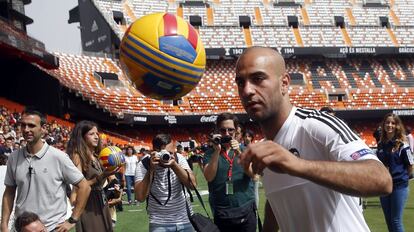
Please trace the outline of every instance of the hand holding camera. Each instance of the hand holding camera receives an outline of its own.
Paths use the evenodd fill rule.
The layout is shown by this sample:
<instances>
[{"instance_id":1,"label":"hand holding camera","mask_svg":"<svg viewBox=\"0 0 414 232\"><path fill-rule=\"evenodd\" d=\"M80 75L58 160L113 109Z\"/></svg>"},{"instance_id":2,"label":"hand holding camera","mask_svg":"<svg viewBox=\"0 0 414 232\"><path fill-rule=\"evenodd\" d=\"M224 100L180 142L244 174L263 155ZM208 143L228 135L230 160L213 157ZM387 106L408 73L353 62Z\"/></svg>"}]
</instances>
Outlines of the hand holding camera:
<instances>
[{"instance_id":1,"label":"hand holding camera","mask_svg":"<svg viewBox=\"0 0 414 232\"><path fill-rule=\"evenodd\" d=\"M226 135L224 136L220 134L213 134L210 139L210 140L212 143L214 149L217 150L221 150L222 146L225 144L231 144L233 140L236 142L238 141L234 140L231 136Z\"/></svg>"},{"instance_id":2,"label":"hand holding camera","mask_svg":"<svg viewBox=\"0 0 414 232\"><path fill-rule=\"evenodd\" d=\"M156 151L154 151L151 155L151 162L153 166L158 165L162 166L163 167L170 167L174 164L175 160L175 156L166 150L162 150L158 152Z\"/></svg>"},{"instance_id":3,"label":"hand holding camera","mask_svg":"<svg viewBox=\"0 0 414 232\"><path fill-rule=\"evenodd\" d=\"M167 150L161 150L160 152L156 152L156 154L155 154L160 160L160 162L164 163L168 163L170 160L174 158Z\"/></svg>"},{"instance_id":4,"label":"hand holding camera","mask_svg":"<svg viewBox=\"0 0 414 232\"><path fill-rule=\"evenodd\" d=\"M215 151L220 151L221 149L221 144L220 146L221 139L221 135L219 134L212 134L209 139L210 143L210 144Z\"/></svg>"},{"instance_id":5,"label":"hand holding camera","mask_svg":"<svg viewBox=\"0 0 414 232\"><path fill-rule=\"evenodd\" d=\"M218 135L215 137L214 137L215 135L213 135L213 143L223 145L223 144L227 144L231 142L232 141L232 137L230 136L224 136Z\"/></svg>"},{"instance_id":6,"label":"hand holding camera","mask_svg":"<svg viewBox=\"0 0 414 232\"><path fill-rule=\"evenodd\" d=\"M240 144L237 140L233 139L230 141L231 148L234 150L239 151L240 154Z\"/></svg>"}]
</instances>

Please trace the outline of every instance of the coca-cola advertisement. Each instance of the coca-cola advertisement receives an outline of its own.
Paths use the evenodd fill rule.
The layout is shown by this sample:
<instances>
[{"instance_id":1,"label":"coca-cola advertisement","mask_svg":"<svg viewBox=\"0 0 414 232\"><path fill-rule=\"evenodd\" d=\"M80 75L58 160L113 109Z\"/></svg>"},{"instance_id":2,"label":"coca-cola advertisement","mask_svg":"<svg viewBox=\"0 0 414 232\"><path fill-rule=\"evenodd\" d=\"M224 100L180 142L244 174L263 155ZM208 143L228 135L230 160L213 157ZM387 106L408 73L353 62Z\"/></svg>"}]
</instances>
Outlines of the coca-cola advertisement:
<instances>
[{"instance_id":1,"label":"coca-cola advertisement","mask_svg":"<svg viewBox=\"0 0 414 232\"><path fill-rule=\"evenodd\" d=\"M201 116L200 121L202 123L215 123L217 119L217 115L203 116L205 115Z\"/></svg>"}]
</instances>

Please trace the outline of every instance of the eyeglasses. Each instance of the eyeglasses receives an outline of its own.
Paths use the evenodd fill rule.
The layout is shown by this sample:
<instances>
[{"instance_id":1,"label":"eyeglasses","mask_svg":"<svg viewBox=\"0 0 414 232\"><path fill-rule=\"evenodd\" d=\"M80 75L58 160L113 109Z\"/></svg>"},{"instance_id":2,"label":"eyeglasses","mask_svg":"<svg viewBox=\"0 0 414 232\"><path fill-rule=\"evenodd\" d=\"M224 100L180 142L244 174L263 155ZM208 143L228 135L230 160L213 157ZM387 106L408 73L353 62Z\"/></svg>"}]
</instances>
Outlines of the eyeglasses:
<instances>
[{"instance_id":1,"label":"eyeglasses","mask_svg":"<svg viewBox=\"0 0 414 232\"><path fill-rule=\"evenodd\" d=\"M227 132L230 133L234 133L235 132L235 128L221 128L219 129L220 133L224 133L223 134Z\"/></svg>"}]
</instances>

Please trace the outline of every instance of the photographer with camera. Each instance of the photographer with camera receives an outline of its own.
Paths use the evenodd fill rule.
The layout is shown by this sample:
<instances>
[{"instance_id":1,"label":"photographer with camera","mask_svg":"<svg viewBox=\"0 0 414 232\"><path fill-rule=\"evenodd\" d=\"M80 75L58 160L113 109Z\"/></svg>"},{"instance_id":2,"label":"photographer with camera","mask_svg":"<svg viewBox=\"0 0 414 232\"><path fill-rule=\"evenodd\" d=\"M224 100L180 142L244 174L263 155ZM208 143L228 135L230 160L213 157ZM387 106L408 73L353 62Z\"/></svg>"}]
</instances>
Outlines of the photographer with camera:
<instances>
[{"instance_id":1,"label":"photographer with camera","mask_svg":"<svg viewBox=\"0 0 414 232\"><path fill-rule=\"evenodd\" d=\"M117 178L113 178L108 182L106 182L106 184L104 188L103 188L106 198L108 201L108 206L112 221L112 225L113 229L116 225L117 219L117 213L116 206L120 204L122 204L122 191L121 185L118 179Z\"/></svg>"},{"instance_id":2,"label":"photographer with camera","mask_svg":"<svg viewBox=\"0 0 414 232\"><path fill-rule=\"evenodd\" d=\"M183 185L188 188L193 189L196 184L195 177L186 160L182 155L175 152L175 147L171 139L170 135L164 134L157 134L152 141L154 151L150 155L146 155L137 165L135 179L135 195L138 201L142 202L147 199L147 208L149 216L149 231L175 231L190 232L194 231L187 214L186 205L186 199L183 190ZM191 212L191 203L188 204Z\"/></svg>"},{"instance_id":3,"label":"photographer with camera","mask_svg":"<svg viewBox=\"0 0 414 232\"><path fill-rule=\"evenodd\" d=\"M252 179L254 175L251 168L246 172L243 170L242 166L238 164L239 155L241 154L241 148L240 144L236 139L236 129L238 125L238 120L236 116L228 113L224 113L217 116L216 127L218 134L213 134L210 139L211 148L205 153L204 160L204 175L208 183L210 204L214 215L214 222L222 232L229 231L235 231L252 232L256 231L257 221L254 191Z\"/></svg>"}]
</instances>

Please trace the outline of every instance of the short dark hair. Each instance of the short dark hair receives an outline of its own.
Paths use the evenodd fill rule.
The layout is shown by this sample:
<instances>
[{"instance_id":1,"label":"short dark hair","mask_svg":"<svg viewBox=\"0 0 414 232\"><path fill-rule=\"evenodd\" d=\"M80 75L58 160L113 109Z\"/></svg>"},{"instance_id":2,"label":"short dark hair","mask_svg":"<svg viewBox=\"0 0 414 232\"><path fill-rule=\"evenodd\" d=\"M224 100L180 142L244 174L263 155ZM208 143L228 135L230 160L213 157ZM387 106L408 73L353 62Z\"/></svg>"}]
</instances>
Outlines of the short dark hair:
<instances>
[{"instance_id":1,"label":"short dark hair","mask_svg":"<svg viewBox=\"0 0 414 232\"><path fill-rule=\"evenodd\" d=\"M236 128L240 128L242 132L244 129L244 128L242 124L238 123L236 127Z\"/></svg>"},{"instance_id":2,"label":"short dark hair","mask_svg":"<svg viewBox=\"0 0 414 232\"><path fill-rule=\"evenodd\" d=\"M168 134L158 134L153 138L152 143L154 151L155 150L161 150L162 147L167 145L171 143L172 140L170 135Z\"/></svg>"},{"instance_id":3,"label":"short dark hair","mask_svg":"<svg viewBox=\"0 0 414 232\"><path fill-rule=\"evenodd\" d=\"M217 116L216 125L217 129L219 128L222 122L228 120L232 120L234 124L234 128L235 126L236 130L239 125L239 121L236 115L235 115L228 113L222 113Z\"/></svg>"},{"instance_id":4,"label":"short dark hair","mask_svg":"<svg viewBox=\"0 0 414 232\"><path fill-rule=\"evenodd\" d=\"M41 126L45 125L47 122L46 115L42 113L38 110L32 107L26 107L22 114L23 115L35 115L39 116L40 120Z\"/></svg>"},{"instance_id":5,"label":"short dark hair","mask_svg":"<svg viewBox=\"0 0 414 232\"><path fill-rule=\"evenodd\" d=\"M137 153L136 152L135 148L133 146L129 145L126 147L126 152L128 149L132 149L133 154Z\"/></svg>"},{"instance_id":6,"label":"short dark hair","mask_svg":"<svg viewBox=\"0 0 414 232\"><path fill-rule=\"evenodd\" d=\"M254 132L251 130L250 129L246 129L243 134L243 136L246 136L247 135L253 138L254 136Z\"/></svg>"},{"instance_id":7,"label":"short dark hair","mask_svg":"<svg viewBox=\"0 0 414 232\"><path fill-rule=\"evenodd\" d=\"M15 228L17 232L21 232L24 227L36 221L40 221L40 219L38 215L32 212L26 212L28 211L24 212L19 216L17 218L15 222Z\"/></svg>"}]
</instances>

